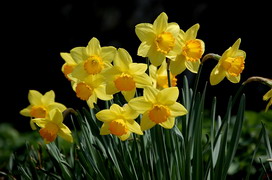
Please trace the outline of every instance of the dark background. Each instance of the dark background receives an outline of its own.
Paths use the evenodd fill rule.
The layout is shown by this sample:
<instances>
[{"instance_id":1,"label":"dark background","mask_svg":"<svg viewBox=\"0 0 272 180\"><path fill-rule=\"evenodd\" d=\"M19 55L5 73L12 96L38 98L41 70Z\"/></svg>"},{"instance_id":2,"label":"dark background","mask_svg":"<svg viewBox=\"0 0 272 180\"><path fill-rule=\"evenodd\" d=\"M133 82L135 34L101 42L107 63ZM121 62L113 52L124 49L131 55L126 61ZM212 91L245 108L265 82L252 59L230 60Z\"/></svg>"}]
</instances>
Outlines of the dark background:
<instances>
[{"instance_id":1,"label":"dark background","mask_svg":"<svg viewBox=\"0 0 272 180\"><path fill-rule=\"evenodd\" d=\"M234 94L244 80L251 76L261 76L271 78L271 31L269 27L271 22L271 13L268 5L261 1L247 1L246 3L237 1L219 1L215 2L203 1L195 1L149 0L105 1L101 0L85 1L78 0L74 1L70 0L64 1L42 0L38 1L29 1L11 2L6 6L2 6L2 39L1 43L2 73L2 95L1 122L13 123L19 131L30 130L28 117L20 116L19 111L29 105L27 96L30 89L34 89L44 94L51 89L55 91L56 101L64 104L68 107L79 109L83 106L87 107L86 103L77 98L70 85L61 72L61 67L64 62L60 56L60 52L68 52L73 48L79 46L86 46L91 37L98 37L101 46L113 45L117 48L121 47L126 49L137 63L145 59L137 56L137 50L140 43L135 33L135 25L145 22L152 23L159 14L164 11L168 16L170 22L177 22L184 31L196 23L200 23L200 29L197 37L205 42L206 48L204 53L216 53L220 55L235 42L238 38L242 39L240 48L247 53L245 68L242 74L242 78L240 84L233 84L226 80L216 86L208 85L206 107L210 108L212 96L217 96L218 102L219 114L226 109L228 97ZM265 109L266 104L261 97L270 89L259 83L254 82L246 86L244 91L247 97L247 110L261 111ZM217 63L212 60L205 63L199 86L201 91L212 69ZM179 77L182 80L184 73Z\"/></svg>"}]
</instances>

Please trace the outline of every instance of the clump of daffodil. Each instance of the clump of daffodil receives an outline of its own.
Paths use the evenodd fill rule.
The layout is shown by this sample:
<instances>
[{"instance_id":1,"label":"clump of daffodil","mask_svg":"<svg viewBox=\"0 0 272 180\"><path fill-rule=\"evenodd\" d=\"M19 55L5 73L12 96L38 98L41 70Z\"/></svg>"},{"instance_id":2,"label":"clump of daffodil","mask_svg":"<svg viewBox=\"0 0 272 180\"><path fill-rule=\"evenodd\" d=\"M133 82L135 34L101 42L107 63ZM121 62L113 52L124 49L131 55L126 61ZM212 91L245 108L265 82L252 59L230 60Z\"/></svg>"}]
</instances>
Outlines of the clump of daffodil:
<instances>
[{"instance_id":1,"label":"clump of daffodil","mask_svg":"<svg viewBox=\"0 0 272 180\"><path fill-rule=\"evenodd\" d=\"M169 87L168 84L167 66L166 60L165 62L164 60L162 64L159 68L151 64L149 67L149 74L152 80L153 86L154 87L158 89L161 89ZM177 79L170 71L170 74L171 86L174 87L177 85Z\"/></svg>"},{"instance_id":2,"label":"clump of daffodil","mask_svg":"<svg viewBox=\"0 0 272 180\"><path fill-rule=\"evenodd\" d=\"M43 95L39 92L35 90L29 90L28 97L28 98L30 105L20 111L20 113L21 115L33 118L46 118L51 110L55 109L59 109L61 112L65 110L66 109L65 105L61 104L62 103L55 102L55 94L53 90L51 90L47 92ZM32 129L36 129L35 125L33 123L31 119L30 124Z\"/></svg>"},{"instance_id":3,"label":"clump of daffodil","mask_svg":"<svg viewBox=\"0 0 272 180\"><path fill-rule=\"evenodd\" d=\"M142 88L146 86L151 86L152 82L151 83L151 79L145 72L147 69L147 65L142 63L133 63L132 59L130 55L125 49L121 48L119 48L117 53L113 62L114 66L105 71L104 75L106 79L107 83L106 90L107 93L112 95L116 93L121 92L126 100L127 101L128 101L133 98L136 92L136 88Z\"/></svg>"},{"instance_id":4,"label":"clump of daffodil","mask_svg":"<svg viewBox=\"0 0 272 180\"><path fill-rule=\"evenodd\" d=\"M153 87L144 87L144 93L142 97L137 97L131 100L129 103L130 106L139 113L143 115L140 124L142 131L147 130L151 128L157 124L165 128L170 129L174 126L176 117L181 116L187 114L187 111L184 106L177 102L176 102L179 95L179 91L177 87L172 87L166 88L162 90L159 90Z\"/></svg>"},{"instance_id":5,"label":"clump of daffodil","mask_svg":"<svg viewBox=\"0 0 272 180\"><path fill-rule=\"evenodd\" d=\"M37 124L41 129L39 131L40 134L43 139L44 139L45 143L49 143L54 141L58 135L64 139L69 142L73 142L73 137L72 137L70 129L64 124L63 123L63 118L64 120L62 113L59 109L54 109L50 111L48 116L45 118L39 118L33 119L33 122Z\"/></svg>"},{"instance_id":6,"label":"clump of daffodil","mask_svg":"<svg viewBox=\"0 0 272 180\"><path fill-rule=\"evenodd\" d=\"M266 101L268 101L268 103L265 110L267 112L269 108L272 104L272 89L271 89L263 96L263 100Z\"/></svg>"},{"instance_id":7,"label":"clump of daffodil","mask_svg":"<svg viewBox=\"0 0 272 180\"><path fill-rule=\"evenodd\" d=\"M141 23L135 26L135 30L136 34L140 40L141 43L138 49L138 55L144 57L148 57L153 65L158 66L167 58L172 59L179 53L181 48L178 37L180 30L178 23L168 23L168 16L163 11L156 19L153 24L147 23Z\"/></svg>"},{"instance_id":8,"label":"clump of daffodil","mask_svg":"<svg viewBox=\"0 0 272 180\"><path fill-rule=\"evenodd\" d=\"M86 101L88 105L90 108L94 108L94 103L96 104L98 98L102 100L109 100L113 98L113 96L106 93L106 85L104 76L100 74L93 75L89 75L84 72L81 68L77 66L72 73L70 77L74 83L72 85L73 90L76 92L76 96L82 100Z\"/></svg>"},{"instance_id":9,"label":"clump of daffodil","mask_svg":"<svg viewBox=\"0 0 272 180\"><path fill-rule=\"evenodd\" d=\"M129 138L129 137L131 133L135 133L140 135L144 135L139 125L135 120L138 116L139 114L126 104L122 107L116 104L112 104L110 108L111 109L107 109L99 111L96 115L97 119L103 122L104 122L100 130L100 134L102 135L106 135L111 134L115 135L123 141Z\"/></svg>"},{"instance_id":10,"label":"clump of daffodil","mask_svg":"<svg viewBox=\"0 0 272 180\"><path fill-rule=\"evenodd\" d=\"M89 42L87 46L85 47L78 47L74 48L70 51L70 55L69 53L61 53L62 58L66 61L63 68L62 68L65 74L70 74L76 66L77 68L81 69L82 73L84 73L90 75L94 75L100 73L105 69L111 67L112 65L111 63L114 58L116 52L116 48L112 46L108 46L102 47L101 48L99 40L97 38L93 37Z\"/></svg>"},{"instance_id":11,"label":"clump of daffodil","mask_svg":"<svg viewBox=\"0 0 272 180\"><path fill-rule=\"evenodd\" d=\"M172 73L176 75L182 73L186 68L193 73L197 73L199 68L200 62L201 64L200 60L205 50L205 45L203 41L199 39L196 39L197 33L199 29L199 24L195 24L185 32L181 29L180 32L179 36L181 36L182 41L178 41L181 43L181 49L180 54L176 56L175 60L170 62L170 69Z\"/></svg>"},{"instance_id":12,"label":"clump of daffodil","mask_svg":"<svg viewBox=\"0 0 272 180\"><path fill-rule=\"evenodd\" d=\"M238 83L240 80L241 74L244 69L244 65L246 56L246 53L242 50L239 49L240 43L241 43L241 39L239 38L232 46L225 51L219 60L218 64L215 67L212 71L210 75L210 81L211 85L216 85L220 82L226 77L227 79L233 83Z\"/></svg>"}]
</instances>

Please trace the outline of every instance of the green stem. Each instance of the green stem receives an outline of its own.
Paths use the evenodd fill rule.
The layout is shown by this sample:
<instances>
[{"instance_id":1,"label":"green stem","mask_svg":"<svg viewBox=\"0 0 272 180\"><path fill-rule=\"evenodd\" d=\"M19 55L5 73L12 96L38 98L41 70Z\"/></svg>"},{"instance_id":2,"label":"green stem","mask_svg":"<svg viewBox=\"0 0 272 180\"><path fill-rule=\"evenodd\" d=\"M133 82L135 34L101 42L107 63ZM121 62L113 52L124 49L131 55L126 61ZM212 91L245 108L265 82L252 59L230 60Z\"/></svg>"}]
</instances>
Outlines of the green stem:
<instances>
[{"instance_id":1,"label":"green stem","mask_svg":"<svg viewBox=\"0 0 272 180\"><path fill-rule=\"evenodd\" d=\"M168 87L171 87L172 86L171 81L171 77L170 66L170 62L171 60L167 58L166 60L167 64L167 75L168 83Z\"/></svg>"}]
</instances>

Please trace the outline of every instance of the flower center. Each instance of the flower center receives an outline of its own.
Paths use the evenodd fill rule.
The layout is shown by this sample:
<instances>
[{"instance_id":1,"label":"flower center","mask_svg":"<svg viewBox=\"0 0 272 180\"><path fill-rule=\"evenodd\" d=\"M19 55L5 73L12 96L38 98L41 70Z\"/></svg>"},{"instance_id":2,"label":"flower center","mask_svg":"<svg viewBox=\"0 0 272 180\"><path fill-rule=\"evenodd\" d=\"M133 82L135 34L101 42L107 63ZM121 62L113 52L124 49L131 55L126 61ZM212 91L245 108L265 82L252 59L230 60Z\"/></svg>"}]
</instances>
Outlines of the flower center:
<instances>
[{"instance_id":1,"label":"flower center","mask_svg":"<svg viewBox=\"0 0 272 180\"><path fill-rule=\"evenodd\" d=\"M239 56L237 57L229 57L224 60L222 64L223 67L230 75L238 77L236 76L239 76L241 74L244 68L244 58L243 56Z\"/></svg>"},{"instance_id":2,"label":"flower center","mask_svg":"<svg viewBox=\"0 0 272 180\"><path fill-rule=\"evenodd\" d=\"M113 134L117 136L121 136L125 134L127 134L128 130L128 129L123 119L119 119L111 121L109 125L109 129L112 135Z\"/></svg>"},{"instance_id":3,"label":"flower center","mask_svg":"<svg viewBox=\"0 0 272 180\"><path fill-rule=\"evenodd\" d=\"M163 105L154 105L152 109L149 112L149 116L150 120L156 123L156 124L160 123L165 122L170 115L170 111L169 108Z\"/></svg>"},{"instance_id":4,"label":"flower center","mask_svg":"<svg viewBox=\"0 0 272 180\"><path fill-rule=\"evenodd\" d=\"M63 72L65 76L69 81L70 79L70 77L69 79L68 74L72 73L72 72L76 65L74 65L64 64L63 68Z\"/></svg>"},{"instance_id":5,"label":"flower center","mask_svg":"<svg viewBox=\"0 0 272 180\"><path fill-rule=\"evenodd\" d=\"M204 52L204 48L200 40L196 40L197 39L193 40L190 40L186 42L184 47L182 49L182 53L186 58L186 60L194 62L195 61L196 61L200 59Z\"/></svg>"},{"instance_id":6,"label":"flower center","mask_svg":"<svg viewBox=\"0 0 272 180\"><path fill-rule=\"evenodd\" d=\"M173 49L174 45L175 39L172 34L173 33L167 32L163 32L159 34L155 39L155 44L158 52L160 52L166 55L167 53L168 55L169 51Z\"/></svg>"},{"instance_id":7,"label":"flower center","mask_svg":"<svg viewBox=\"0 0 272 180\"><path fill-rule=\"evenodd\" d=\"M87 73L92 74L97 74L101 72L104 67L103 61L102 60L99 56L93 55L94 56L90 56L86 61L85 59L84 68L87 72Z\"/></svg>"},{"instance_id":8,"label":"flower center","mask_svg":"<svg viewBox=\"0 0 272 180\"><path fill-rule=\"evenodd\" d=\"M168 77L166 76L158 76L157 79L157 83L160 87L164 88L168 88L169 87L168 84ZM177 85L177 78L171 74L170 77L171 82L171 86L174 87Z\"/></svg>"},{"instance_id":9,"label":"flower center","mask_svg":"<svg viewBox=\"0 0 272 180\"><path fill-rule=\"evenodd\" d=\"M33 106L30 111L30 115L35 118L45 118L47 114L47 111L45 107L41 106Z\"/></svg>"},{"instance_id":10,"label":"flower center","mask_svg":"<svg viewBox=\"0 0 272 180\"><path fill-rule=\"evenodd\" d=\"M77 97L78 97L82 100L88 100L91 95L93 94L93 90L92 87L91 87L85 83L83 82L81 82L77 84L76 89L76 93Z\"/></svg>"},{"instance_id":11,"label":"flower center","mask_svg":"<svg viewBox=\"0 0 272 180\"><path fill-rule=\"evenodd\" d=\"M42 137L46 142L47 143L52 142L56 139L58 131L59 131L59 127L55 124L50 122L46 124L45 127L40 129L39 132Z\"/></svg>"},{"instance_id":12,"label":"flower center","mask_svg":"<svg viewBox=\"0 0 272 180\"><path fill-rule=\"evenodd\" d=\"M135 87L136 89L135 81L134 81L132 76L128 74L124 73L121 74L121 75L116 78L114 82L117 89L121 91L130 91L134 89Z\"/></svg>"}]
</instances>

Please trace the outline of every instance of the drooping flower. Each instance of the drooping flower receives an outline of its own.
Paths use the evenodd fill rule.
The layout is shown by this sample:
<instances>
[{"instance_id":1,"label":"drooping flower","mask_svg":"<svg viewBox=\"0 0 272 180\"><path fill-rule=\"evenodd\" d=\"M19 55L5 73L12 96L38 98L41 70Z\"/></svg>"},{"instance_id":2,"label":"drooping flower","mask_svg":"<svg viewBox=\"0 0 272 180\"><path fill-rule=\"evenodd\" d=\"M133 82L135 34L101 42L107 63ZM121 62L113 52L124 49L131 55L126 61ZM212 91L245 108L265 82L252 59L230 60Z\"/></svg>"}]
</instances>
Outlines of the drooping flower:
<instances>
[{"instance_id":1,"label":"drooping flower","mask_svg":"<svg viewBox=\"0 0 272 180\"><path fill-rule=\"evenodd\" d=\"M99 111L96 115L97 119L103 122L104 122L100 130L100 134L102 135L106 135L111 134L115 135L123 141L129 138L129 137L131 133L135 133L140 135L144 135L143 134L139 125L135 120L138 116L139 114L135 111L132 109L126 104L122 107L116 104L112 104L110 108L111 109L107 109Z\"/></svg>"},{"instance_id":2,"label":"drooping flower","mask_svg":"<svg viewBox=\"0 0 272 180\"><path fill-rule=\"evenodd\" d=\"M185 32L182 30L180 30L180 34L182 41L178 41L181 43L181 48L182 46L179 56L178 54L175 60L170 62L170 69L172 73L176 75L182 73L186 68L193 73L197 73L199 68L200 62L200 60L205 50L205 45L203 41L199 39L196 39L197 33L199 29L199 24L195 24Z\"/></svg>"},{"instance_id":3,"label":"drooping flower","mask_svg":"<svg viewBox=\"0 0 272 180\"><path fill-rule=\"evenodd\" d=\"M160 90L164 88L170 87L168 85L167 64L165 60L159 68L151 64L149 67L149 74L152 80L153 86L154 87ZM170 74L171 86L174 87L177 85L177 79L170 71Z\"/></svg>"},{"instance_id":4,"label":"drooping flower","mask_svg":"<svg viewBox=\"0 0 272 180\"><path fill-rule=\"evenodd\" d=\"M137 97L133 99L129 102L129 106L130 106L139 113L143 114L140 125L142 130L147 130L151 128L157 124L165 128L170 129L175 125L175 117L185 115L187 111L184 106L177 102L176 102L179 95L179 91L177 87L166 88L161 91L153 87L144 87L144 93L142 97Z\"/></svg>"},{"instance_id":5,"label":"drooping flower","mask_svg":"<svg viewBox=\"0 0 272 180\"><path fill-rule=\"evenodd\" d=\"M72 85L73 90L76 92L76 96L82 100L86 101L88 105L90 108L94 108L94 103L96 104L98 98L102 100L109 100L113 98L113 96L106 93L106 85L104 76L100 74L93 75L89 75L84 72L79 68L76 67L70 76L74 83Z\"/></svg>"},{"instance_id":6,"label":"drooping flower","mask_svg":"<svg viewBox=\"0 0 272 180\"><path fill-rule=\"evenodd\" d=\"M136 24L135 30L136 34L140 40L142 42L141 43L138 49L138 55L144 57L148 57L153 65L158 66L164 61L166 57L170 59L174 59L181 49L179 41L178 36L180 29L178 24L176 23L168 23L168 16L163 11L156 19L153 24L147 23L141 23L137 25Z\"/></svg>"},{"instance_id":7,"label":"drooping flower","mask_svg":"<svg viewBox=\"0 0 272 180\"><path fill-rule=\"evenodd\" d=\"M112 95L116 93L121 92L126 100L127 101L128 101L134 97L136 90L136 88L142 88L146 86L151 86L151 81L150 77L144 72L147 70L147 65L142 63L133 63L130 55L125 49L121 48L119 48L114 60L114 66L105 71L104 75L106 79L107 83L106 90L107 93Z\"/></svg>"},{"instance_id":8,"label":"drooping flower","mask_svg":"<svg viewBox=\"0 0 272 180\"><path fill-rule=\"evenodd\" d=\"M58 135L64 139L69 142L73 142L73 137L72 137L70 129L64 124L63 123L63 118L64 120L62 113L59 109L54 109L50 111L48 116L45 118L39 118L33 119L33 122L37 124L41 129L39 131L40 134L43 139L44 139L45 143L49 143L54 141Z\"/></svg>"},{"instance_id":9,"label":"drooping flower","mask_svg":"<svg viewBox=\"0 0 272 180\"><path fill-rule=\"evenodd\" d=\"M227 79L233 83L238 83L240 80L241 74L244 69L244 65L246 56L246 53L242 50L239 49L240 43L241 43L241 39L239 38L232 46L225 51L219 60L218 64L215 67L212 71L210 75L210 81L211 85L216 85L220 82L226 77Z\"/></svg>"},{"instance_id":10,"label":"drooping flower","mask_svg":"<svg viewBox=\"0 0 272 180\"><path fill-rule=\"evenodd\" d=\"M272 104L272 89L271 89L263 96L263 100L266 101L268 101L269 99L269 101L266 107L265 111L267 112L269 108Z\"/></svg>"},{"instance_id":11,"label":"drooping flower","mask_svg":"<svg viewBox=\"0 0 272 180\"><path fill-rule=\"evenodd\" d=\"M99 40L97 38L93 37L89 42L87 46L85 47L79 47L73 48L70 52L70 56L69 53L61 53L62 58L66 61L66 64L71 61L73 60L76 64L70 63L71 65L72 66L68 66L66 72L67 70L69 74L75 68L75 66L78 68L87 75L94 75L100 73L107 68L112 67L111 63L113 60L116 52L116 48L112 46L108 46L102 47L101 48ZM66 65L63 69L65 70Z\"/></svg>"},{"instance_id":12,"label":"drooping flower","mask_svg":"<svg viewBox=\"0 0 272 180\"><path fill-rule=\"evenodd\" d=\"M35 90L29 90L28 97L28 98L30 105L20 111L20 113L21 115L33 118L46 118L49 112L53 109L59 109L61 112L65 110L66 109L65 105L61 104L62 103L55 102L55 94L53 90L51 90L47 92L43 95L39 92ZM36 129L35 125L33 123L31 119L30 124L32 129Z\"/></svg>"}]
</instances>

